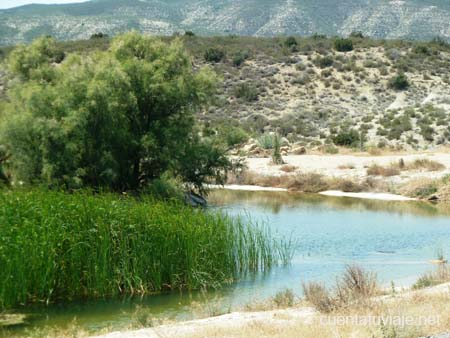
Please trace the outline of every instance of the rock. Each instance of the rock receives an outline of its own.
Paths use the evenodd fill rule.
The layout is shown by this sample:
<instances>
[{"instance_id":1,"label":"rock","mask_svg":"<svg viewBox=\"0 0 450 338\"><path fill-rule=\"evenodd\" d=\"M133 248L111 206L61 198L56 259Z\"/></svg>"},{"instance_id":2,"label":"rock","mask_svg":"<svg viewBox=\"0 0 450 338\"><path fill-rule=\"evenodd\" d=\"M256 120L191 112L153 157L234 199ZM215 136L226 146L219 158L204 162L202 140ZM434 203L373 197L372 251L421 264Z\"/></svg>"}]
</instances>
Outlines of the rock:
<instances>
[{"instance_id":1,"label":"rock","mask_svg":"<svg viewBox=\"0 0 450 338\"><path fill-rule=\"evenodd\" d=\"M450 338L450 333L443 333L439 334L430 336L422 337L420 338Z\"/></svg>"},{"instance_id":2,"label":"rock","mask_svg":"<svg viewBox=\"0 0 450 338\"><path fill-rule=\"evenodd\" d=\"M280 145L283 146L289 146L290 144L289 140L287 138L283 137L280 139Z\"/></svg>"},{"instance_id":3,"label":"rock","mask_svg":"<svg viewBox=\"0 0 450 338\"><path fill-rule=\"evenodd\" d=\"M306 154L306 148L304 147L297 147L299 148L294 148L291 152L292 154L297 155L302 155Z\"/></svg>"}]
</instances>

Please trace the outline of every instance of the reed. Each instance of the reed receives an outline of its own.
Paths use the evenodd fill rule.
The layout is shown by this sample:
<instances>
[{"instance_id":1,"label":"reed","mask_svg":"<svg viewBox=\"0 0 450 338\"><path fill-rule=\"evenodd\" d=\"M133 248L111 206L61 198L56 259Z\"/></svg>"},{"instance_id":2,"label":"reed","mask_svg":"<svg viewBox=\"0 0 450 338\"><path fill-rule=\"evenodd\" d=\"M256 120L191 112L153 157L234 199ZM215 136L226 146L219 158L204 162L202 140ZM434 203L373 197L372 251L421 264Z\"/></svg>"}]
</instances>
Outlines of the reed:
<instances>
[{"instance_id":1,"label":"reed","mask_svg":"<svg viewBox=\"0 0 450 338\"><path fill-rule=\"evenodd\" d=\"M266 270L281 262L286 263L290 256L290 246L281 241L272 239L268 230L260 226L249 224L240 219L229 217L220 212L196 210L176 202L165 202L146 197L135 198L107 193L95 194L86 191L70 194L62 192L43 190L0 191L0 308L8 308L27 303L113 296L121 294L141 294L176 289L195 289L207 287L215 287L232 282L244 274Z\"/></svg>"}]
</instances>

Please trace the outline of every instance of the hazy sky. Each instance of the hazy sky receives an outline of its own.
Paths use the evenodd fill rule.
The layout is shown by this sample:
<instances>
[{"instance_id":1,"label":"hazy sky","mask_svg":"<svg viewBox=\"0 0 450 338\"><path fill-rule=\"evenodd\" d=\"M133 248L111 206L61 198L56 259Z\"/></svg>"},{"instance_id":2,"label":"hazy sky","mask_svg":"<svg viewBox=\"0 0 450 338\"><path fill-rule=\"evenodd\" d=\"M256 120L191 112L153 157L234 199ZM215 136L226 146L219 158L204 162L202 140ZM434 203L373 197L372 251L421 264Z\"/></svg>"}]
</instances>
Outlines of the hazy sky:
<instances>
[{"instance_id":1,"label":"hazy sky","mask_svg":"<svg viewBox=\"0 0 450 338\"><path fill-rule=\"evenodd\" d=\"M48 4L61 3L68 3L83 2L87 0L0 0L0 9L15 7L27 4L34 3Z\"/></svg>"}]
</instances>

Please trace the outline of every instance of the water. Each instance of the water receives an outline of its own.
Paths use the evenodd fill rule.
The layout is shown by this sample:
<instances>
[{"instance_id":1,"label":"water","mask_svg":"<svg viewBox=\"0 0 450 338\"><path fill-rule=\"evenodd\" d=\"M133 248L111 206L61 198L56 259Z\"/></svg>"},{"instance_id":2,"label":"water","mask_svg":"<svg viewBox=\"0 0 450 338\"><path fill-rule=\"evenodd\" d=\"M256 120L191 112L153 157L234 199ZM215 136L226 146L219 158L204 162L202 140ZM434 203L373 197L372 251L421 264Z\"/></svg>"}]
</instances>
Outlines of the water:
<instances>
[{"instance_id":1,"label":"water","mask_svg":"<svg viewBox=\"0 0 450 338\"><path fill-rule=\"evenodd\" d=\"M78 326L93 332L104 328L123 329L139 321L137 313L144 311L160 318L183 320L214 313L220 303L220 310L239 307L251 301L265 299L285 288L290 288L301 295L301 281L316 280L331 286L347 264L357 263L367 269L376 272L381 283L387 286L392 282L397 286L410 286L419 275L434 268L429 261L436 258L439 252L449 257L450 251L450 206L415 202L394 202L372 201L289 193L220 191L212 194L209 201L213 206L233 216L250 217L255 221L267 224L271 229L274 236L290 237L297 243L294 257L291 266L274 268L268 274L247 277L234 285L216 292L183 294L175 293L149 296L141 298L131 298L64 303L47 307L41 306L19 310L31 315L26 324L7 331L4 335L23 334L27 328L66 327L75 321Z\"/></svg>"}]
</instances>

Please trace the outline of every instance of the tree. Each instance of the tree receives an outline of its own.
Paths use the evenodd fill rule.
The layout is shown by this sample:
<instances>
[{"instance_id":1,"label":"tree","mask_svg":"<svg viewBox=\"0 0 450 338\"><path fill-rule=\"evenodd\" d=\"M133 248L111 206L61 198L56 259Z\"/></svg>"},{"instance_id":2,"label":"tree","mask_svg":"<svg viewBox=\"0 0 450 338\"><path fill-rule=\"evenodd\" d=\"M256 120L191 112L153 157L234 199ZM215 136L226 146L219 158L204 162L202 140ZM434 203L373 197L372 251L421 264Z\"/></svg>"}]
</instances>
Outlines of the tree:
<instances>
[{"instance_id":1,"label":"tree","mask_svg":"<svg viewBox=\"0 0 450 338\"><path fill-rule=\"evenodd\" d=\"M86 56L71 55L57 68L48 59L37 55L39 62L28 68L25 74L41 74L41 69L49 69L53 75L46 82L35 76L23 77L21 62L17 59L18 53L12 53L9 62L23 80L8 91L10 103L6 105L7 112L1 135L11 154L17 177L28 182L38 181L71 187L106 187L117 190L137 189L169 172L180 176L188 183L193 183L198 189L208 177L218 180L230 166L224 152L199 138L195 126L194 112L202 106L214 92L215 76L207 67L194 72L190 58L186 53L179 40L167 44L156 38L142 36L136 33L128 33L114 39L109 50ZM36 49L36 42L29 47L21 47L21 55ZM208 157L199 159L198 151L203 151Z\"/></svg>"}]
</instances>

